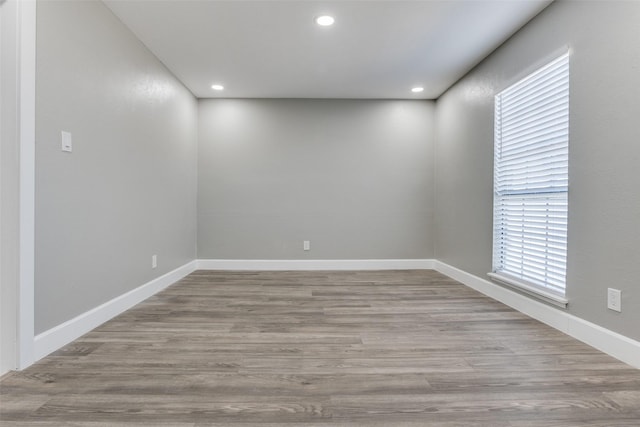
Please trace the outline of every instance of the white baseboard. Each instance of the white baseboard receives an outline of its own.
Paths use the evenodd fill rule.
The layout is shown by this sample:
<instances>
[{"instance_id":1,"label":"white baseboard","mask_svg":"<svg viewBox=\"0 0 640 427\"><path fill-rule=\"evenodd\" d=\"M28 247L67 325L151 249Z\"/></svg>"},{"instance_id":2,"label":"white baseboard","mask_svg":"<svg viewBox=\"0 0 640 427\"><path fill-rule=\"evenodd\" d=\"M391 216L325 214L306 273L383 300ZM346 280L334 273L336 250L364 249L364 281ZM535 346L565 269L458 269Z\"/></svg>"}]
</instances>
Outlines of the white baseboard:
<instances>
[{"instance_id":1,"label":"white baseboard","mask_svg":"<svg viewBox=\"0 0 640 427\"><path fill-rule=\"evenodd\" d=\"M439 261L430 259L360 260L209 260L192 261L170 272L47 331L36 336L34 340L34 355L36 361L67 344L174 283L197 269L212 270L384 270L434 269L482 293L618 359L632 366L640 369L640 342L634 340L543 303Z\"/></svg>"},{"instance_id":2,"label":"white baseboard","mask_svg":"<svg viewBox=\"0 0 640 427\"><path fill-rule=\"evenodd\" d=\"M352 260L235 260L213 259L201 259L197 261L199 270L266 270L275 271L298 270L397 270L420 269L434 269L434 260L430 259L374 259Z\"/></svg>"},{"instance_id":3,"label":"white baseboard","mask_svg":"<svg viewBox=\"0 0 640 427\"><path fill-rule=\"evenodd\" d=\"M627 337L590 322L570 314L562 310L535 300L454 267L436 260L433 265L435 270L519 311L585 343L630 365L640 369L640 342Z\"/></svg>"},{"instance_id":4,"label":"white baseboard","mask_svg":"<svg viewBox=\"0 0 640 427\"><path fill-rule=\"evenodd\" d=\"M102 324L162 290L196 270L198 261L192 261L147 283L86 312L51 329L37 335L34 339L34 355L36 361L57 350Z\"/></svg>"}]
</instances>

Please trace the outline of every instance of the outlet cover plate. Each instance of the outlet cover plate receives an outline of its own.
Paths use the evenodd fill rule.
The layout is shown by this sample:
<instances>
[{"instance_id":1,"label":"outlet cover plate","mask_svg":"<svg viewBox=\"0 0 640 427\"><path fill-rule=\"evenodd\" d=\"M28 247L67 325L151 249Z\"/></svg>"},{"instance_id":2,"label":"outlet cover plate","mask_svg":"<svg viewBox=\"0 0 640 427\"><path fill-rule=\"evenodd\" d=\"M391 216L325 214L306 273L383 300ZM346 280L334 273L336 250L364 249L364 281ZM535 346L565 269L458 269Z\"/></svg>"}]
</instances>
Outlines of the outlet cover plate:
<instances>
[{"instance_id":1,"label":"outlet cover plate","mask_svg":"<svg viewBox=\"0 0 640 427\"><path fill-rule=\"evenodd\" d=\"M607 305L608 309L619 312L621 312L621 291L617 289L608 288L607 299Z\"/></svg>"}]
</instances>

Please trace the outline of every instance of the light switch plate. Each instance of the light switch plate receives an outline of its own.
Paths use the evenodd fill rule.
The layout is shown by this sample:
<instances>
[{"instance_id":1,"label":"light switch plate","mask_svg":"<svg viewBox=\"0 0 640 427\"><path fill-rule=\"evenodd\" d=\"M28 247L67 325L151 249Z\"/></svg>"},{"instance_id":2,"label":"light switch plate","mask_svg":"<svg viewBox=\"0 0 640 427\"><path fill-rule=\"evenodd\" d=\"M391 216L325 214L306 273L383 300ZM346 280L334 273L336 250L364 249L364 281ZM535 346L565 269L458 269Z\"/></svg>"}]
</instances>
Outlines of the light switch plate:
<instances>
[{"instance_id":1,"label":"light switch plate","mask_svg":"<svg viewBox=\"0 0 640 427\"><path fill-rule=\"evenodd\" d=\"M72 136L70 132L62 131L61 134L61 148L63 152L72 152Z\"/></svg>"}]
</instances>

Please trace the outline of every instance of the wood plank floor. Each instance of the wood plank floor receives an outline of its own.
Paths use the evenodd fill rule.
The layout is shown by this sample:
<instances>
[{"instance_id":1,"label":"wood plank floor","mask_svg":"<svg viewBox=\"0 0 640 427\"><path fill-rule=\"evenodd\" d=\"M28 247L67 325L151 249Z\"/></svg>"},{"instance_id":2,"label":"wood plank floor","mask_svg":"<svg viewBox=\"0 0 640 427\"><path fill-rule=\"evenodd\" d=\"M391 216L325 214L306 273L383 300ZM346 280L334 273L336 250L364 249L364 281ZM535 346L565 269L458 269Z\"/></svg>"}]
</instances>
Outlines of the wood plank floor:
<instances>
[{"instance_id":1,"label":"wood plank floor","mask_svg":"<svg viewBox=\"0 0 640 427\"><path fill-rule=\"evenodd\" d=\"M4 426L121 426L285 426L488 426L497 427L640 426L640 372L433 271L335 272L197 272L27 369L11 374L0 382L0 423Z\"/></svg>"}]
</instances>

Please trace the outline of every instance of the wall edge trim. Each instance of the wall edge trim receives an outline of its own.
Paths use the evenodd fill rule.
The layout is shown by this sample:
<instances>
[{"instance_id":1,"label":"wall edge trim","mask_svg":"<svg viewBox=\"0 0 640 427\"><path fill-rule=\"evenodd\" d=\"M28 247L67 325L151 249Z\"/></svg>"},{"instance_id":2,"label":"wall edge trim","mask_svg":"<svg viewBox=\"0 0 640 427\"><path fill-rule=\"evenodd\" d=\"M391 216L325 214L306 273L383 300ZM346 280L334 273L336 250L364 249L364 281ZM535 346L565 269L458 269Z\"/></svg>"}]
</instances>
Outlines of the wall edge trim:
<instances>
[{"instance_id":1,"label":"wall edge trim","mask_svg":"<svg viewBox=\"0 0 640 427\"><path fill-rule=\"evenodd\" d=\"M230 259L199 259L197 261L199 270L236 270L249 271L253 270L270 271L279 271L294 270L301 271L305 270L309 271L318 270L397 270L420 269L434 269L434 259L372 259L350 260L252 260Z\"/></svg>"},{"instance_id":2,"label":"wall edge trim","mask_svg":"<svg viewBox=\"0 0 640 427\"><path fill-rule=\"evenodd\" d=\"M35 158L36 86L36 45L37 9L35 0L17 1L18 15L18 64L19 71L18 92L19 184L19 266L17 336L17 350L16 367L22 370L34 362L34 346L35 254L35 175L36 171Z\"/></svg>"},{"instance_id":3,"label":"wall edge trim","mask_svg":"<svg viewBox=\"0 0 640 427\"><path fill-rule=\"evenodd\" d=\"M542 322L615 358L635 368L640 369L640 342L568 313L550 305L545 304L457 268L437 260L433 263L435 270L461 283L526 315Z\"/></svg>"},{"instance_id":4,"label":"wall edge trim","mask_svg":"<svg viewBox=\"0 0 640 427\"><path fill-rule=\"evenodd\" d=\"M34 356L35 361L39 360L71 342L118 315L166 288L196 270L197 262L193 260L183 265L134 289L114 298L67 321L35 336L34 341Z\"/></svg>"}]
</instances>

